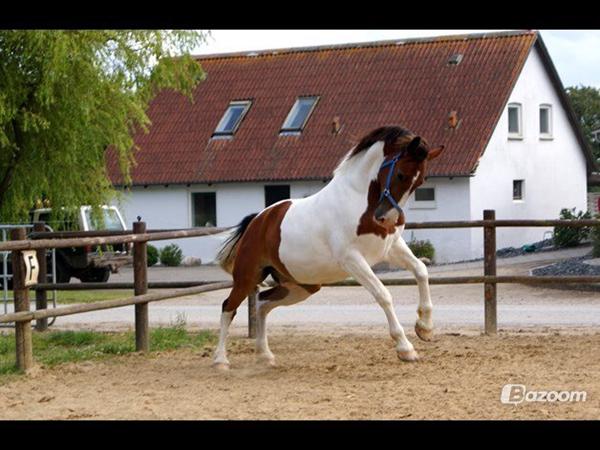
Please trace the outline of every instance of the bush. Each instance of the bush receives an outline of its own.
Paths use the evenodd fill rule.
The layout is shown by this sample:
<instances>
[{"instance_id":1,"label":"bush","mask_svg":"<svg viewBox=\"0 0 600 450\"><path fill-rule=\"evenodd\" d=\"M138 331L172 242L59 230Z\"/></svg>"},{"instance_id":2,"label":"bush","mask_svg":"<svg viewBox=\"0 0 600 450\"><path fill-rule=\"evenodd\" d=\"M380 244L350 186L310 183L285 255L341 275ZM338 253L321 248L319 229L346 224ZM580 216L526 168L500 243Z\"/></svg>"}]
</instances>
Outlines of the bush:
<instances>
[{"instance_id":1,"label":"bush","mask_svg":"<svg viewBox=\"0 0 600 450\"><path fill-rule=\"evenodd\" d=\"M592 250L592 255L595 257L600 257L600 226L598 227L591 227L590 235L592 242L593 245ZM600 219L600 214L599 214L595 216L595 219Z\"/></svg>"},{"instance_id":2,"label":"bush","mask_svg":"<svg viewBox=\"0 0 600 450\"><path fill-rule=\"evenodd\" d=\"M573 247L578 245L581 241L589 236L590 232L590 227L555 227L553 240L556 247ZM560 213L559 219L578 220L591 219L591 213L580 211L576 214L576 208L569 209L563 208Z\"/></svg>"},{"instance_id":3,"label":"bush","mask_svg":"<svg viewBox=\"0 0 600 450\"><path fill-rule=\"evenodd\" d=\"M148 267L153 266L158 263L159 259L159 252L157 248L155 246L148 244L147 247L147 265Z\"/></svg>"},{"instance_id":4,"label":"bush","mask_svg":"<svg viewBox=\"0 0 600 450\"><path fill-rule=\"evenodd\" d=\"M162 265L169 266L178 266L181 264L183 257L182 251L178 245L174 244L171 244L164 247L160 250L160 260Z\"/></svg>"},{"instance_id":5,"label":"bush","mask_svg":"<svg viewBox=\"0 0 600 450\"><path fill-rule=\"evenodd\" d=\"M435 250L433 244L428 240L413 240L407 243L409 247L413 253L417 258L425 257L429 259L433 262L435 254Z\"/></svg>"}]
</instances>

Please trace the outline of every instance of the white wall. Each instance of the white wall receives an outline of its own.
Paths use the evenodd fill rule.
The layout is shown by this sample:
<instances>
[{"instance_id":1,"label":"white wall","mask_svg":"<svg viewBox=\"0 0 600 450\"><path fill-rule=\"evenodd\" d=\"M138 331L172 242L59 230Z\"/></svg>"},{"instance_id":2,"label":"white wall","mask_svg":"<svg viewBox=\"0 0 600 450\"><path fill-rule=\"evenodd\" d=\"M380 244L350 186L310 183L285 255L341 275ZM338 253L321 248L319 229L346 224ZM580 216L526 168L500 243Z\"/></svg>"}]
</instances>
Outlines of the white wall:
<instances>
[{"instance_id":1,"label":"white wall","mask_svg":"<svg viewBox=\"0 0 600 450\"><path fill-rule=\"evenodd\" d=\"M229 183L206 185L207 184L186 186L180 185L136 187L124 194L121 203L112 202L120 207L128 227L141 216L149 228L156 229L192 227L192 206L191 197L193 192L216 192L217 227L225 227L235 225L246 215L258 212L265 208L264 189L265 184L290 184L290 194L292 198L301 198L316 192L326 184L320 181L304 181L288 183ZM181 247L185 256L200 257L203 263L212 262L220 245L226 237L224 234L215 236L199 237L169 241L156 241L151 244L159 248L174 242Z\"/></svg>"},{"instance_id":2,"label":"white wall","mask_svg":"<svg viewBox=\"0 0 600 450\"><path fill-rule=\"evenodd\" d=\"M435 187L435 207L422 209L414 200L414 194L410 197L405 209L406 222L418 222L464 220L468 220L470 213L469 179L465 177L456 177L452 178L428 178L421 188ZM406 230L403 235L404 239L408 242L413 239L421 240L426 239L431 241L435 248L436 253L435 260L439 263L464 260L471 258L471 236L470 229L462 229Z\"/></svg>"},{"instance_id":3,"label":"white wall","mask_svg":"<svg viewBox=\"0 0 600 450\"><path fill-rule=\"evenodd\" d=\"M522 103L523 131L523 140L508 140L508 113L506 108L480 161L475 176L470 179L471 203L471 220L482 219L483 209L496 209L496 219L557 219L561 208L568 207L586 210L587 176L585 158L559 99L544 68L537 49L532 49L508 102ZM543 240L544 232L552 228L498 228L497 233L497 247L516 246ZM541 140L539 134L539 104L552 104L553 140ZM481 257L483 252L482 229L474 229L472 233L472 257ZM525 195L523 201L513 201L513 183L515 179L525 179Z\"/></svg>"}]
</instances>

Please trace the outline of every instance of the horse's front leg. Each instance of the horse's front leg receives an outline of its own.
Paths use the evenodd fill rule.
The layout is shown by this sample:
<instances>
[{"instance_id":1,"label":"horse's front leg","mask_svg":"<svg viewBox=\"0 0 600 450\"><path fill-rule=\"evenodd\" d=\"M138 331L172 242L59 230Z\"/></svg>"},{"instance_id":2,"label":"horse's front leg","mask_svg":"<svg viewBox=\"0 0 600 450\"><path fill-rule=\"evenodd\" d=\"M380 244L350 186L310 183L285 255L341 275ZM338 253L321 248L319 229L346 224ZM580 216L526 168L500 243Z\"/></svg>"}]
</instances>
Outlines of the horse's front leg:
<instances>
[{"instance_id":1,"label":"horse's front leg","mask_svg":"<svg viewBox=\"0 0 600 450\"><path fill-rule=\"evenodd\" d=\"M413 346L407 338L402 327L397 318L393 305L392 297L389 291L377 277L374 273L365 259L358 251L352 251L341 258L340 263L345 271L355 278L358 282L370 292L384 311L387 318L391 337L396 343L396 349L399 359L406 361L417 361L418 355Z\"/></svg>"},{"instance_id":2,"label":"horse's front leg","mask_svg":"<svg viewBox=\"0 0 600 450\"><path fill-rule=\"evenodd\" d=\"M415 331L418 337L425 341L430 341L433 336L432 304L429 286L428 275L428 270L424 263L414 255L406 243L403 238L399 237L390 250L388 256L389 261L394 264L398 265L411 271L415 277L418 285L419 293L419 305L417 310L418 318L415 324Z\"/></svg>"}]
</instances>

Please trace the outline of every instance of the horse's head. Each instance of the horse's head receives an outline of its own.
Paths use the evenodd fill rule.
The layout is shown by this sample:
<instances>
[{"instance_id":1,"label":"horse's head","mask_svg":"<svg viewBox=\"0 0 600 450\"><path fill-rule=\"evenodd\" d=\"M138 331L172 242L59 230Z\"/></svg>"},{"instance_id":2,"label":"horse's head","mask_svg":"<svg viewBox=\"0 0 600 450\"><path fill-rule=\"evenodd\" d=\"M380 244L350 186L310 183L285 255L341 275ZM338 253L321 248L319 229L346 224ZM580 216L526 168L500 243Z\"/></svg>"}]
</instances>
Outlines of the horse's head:
<instances>
[{"instance_id":1,"label":"horse's head","mask_svg":"<svg viewBox=\"0 0 600 450\"><path fill-rule=\"evenodd\" d=\"M418 136L411 135L407 138L398 139L393 143L387 144L384 151L385 159L379 170L377 178L380 190L379 202L373 217L379 222L395 223L410 194L422 184L426 175L428 161L437 158L444 149L443 145L431 149L426 141Z\"/></svg>"}]
</instances>

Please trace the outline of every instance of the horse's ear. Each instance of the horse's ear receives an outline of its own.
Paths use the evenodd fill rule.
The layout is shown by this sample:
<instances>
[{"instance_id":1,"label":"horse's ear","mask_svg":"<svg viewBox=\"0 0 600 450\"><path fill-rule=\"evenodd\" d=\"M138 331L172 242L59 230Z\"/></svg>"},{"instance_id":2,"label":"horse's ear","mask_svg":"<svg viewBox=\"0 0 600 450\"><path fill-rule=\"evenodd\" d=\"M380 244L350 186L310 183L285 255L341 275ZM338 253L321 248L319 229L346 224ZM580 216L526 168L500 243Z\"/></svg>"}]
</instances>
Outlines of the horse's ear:
<instances>
[{"instance_id":1,"label":"horse's ear","mask_svg":"<svg viewBox=\"0 0 600 450\"><path fill-rule=\"evenodd\" d=\"M419 136L415 136L408 145L407 147L407 151L412 152L413 152L418 149L421 144L421 137Z\"/></svg>"},{"instance_id":2,"label":"horse's ear","mask_svg":"<svg viewBox=\"0 0 600 450\"><path fill-rule=\"evenodd\" d=\"M422 141L421 137L417 136L407 145L407 152L414 158L419 161L424 161L427 157L427 151L422 145Z\"/></svg>"},{"instance_id":3,"label":"horse's ear","mask_svg":"<svg viewBox=\"0 0 600 450\"><path fill-rule=\"evenodd\" d=\"M444 145L440 145L439 147L432 149L428 151L427 160L431 160L436 158L441 154L445 147Z\"/></svg>"}]
</instances>

